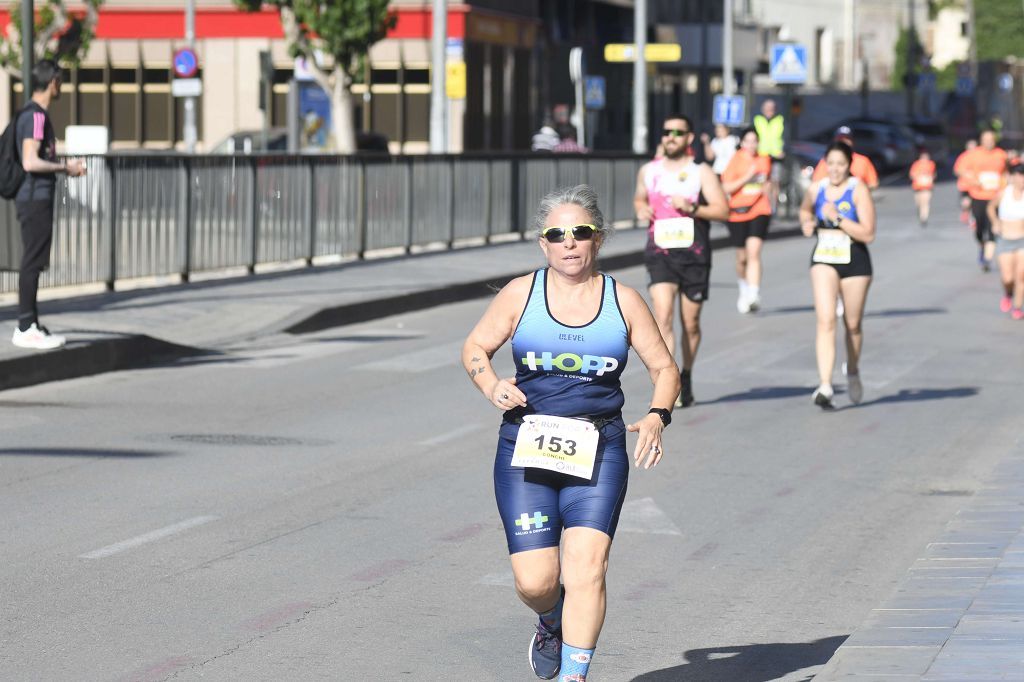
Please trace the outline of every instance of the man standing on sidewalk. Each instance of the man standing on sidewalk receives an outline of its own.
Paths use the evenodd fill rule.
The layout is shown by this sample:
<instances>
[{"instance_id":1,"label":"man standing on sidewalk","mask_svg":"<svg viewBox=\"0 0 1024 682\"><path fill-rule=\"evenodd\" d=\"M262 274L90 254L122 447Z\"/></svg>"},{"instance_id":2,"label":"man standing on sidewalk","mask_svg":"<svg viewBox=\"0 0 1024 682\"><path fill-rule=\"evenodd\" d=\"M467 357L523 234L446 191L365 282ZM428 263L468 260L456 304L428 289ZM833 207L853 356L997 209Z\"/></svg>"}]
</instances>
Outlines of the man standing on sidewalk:
<instances>
[{"instance_id":1,"label":"man standing on sidewalk","mask_svg":"<svg viewBox=\"0 0 1024 682\"><path fill-rule=\"evenodd\" d=\"M785 124L784 117L777 112L775 100L767 99L762 103L760 113L754 116L752 121L759 138L758 154L772 157L771 186L771 205L774 213L778 201L779 189L782 185L782 165L785 155L784 138Z\"/></svg>"},{"instance_id":2,"label":"man standing on sidewalk","mask_svg":"<svg viewBox=\"0 0 1024 682\"><path fill-rule=\"evenodd\" d=\"M41 60L32 69L32 95L28 105L18 113L15 130L17 146L26 175L15 198L17 216L20 223L24 251L22 257L19 278L19 300L18 323L12 338L15 346L36 349L52 349L65 345L65 338L51 333L39 323L37 307L38 284L41 272L48 267L53 234L54 199L57 173L65 173L73 177L85 175L85 164L77 159L58 163L54 130L47 111L51 102L60 97L61 75L59 68L53 60Z\"/></svg>"}]
</instances>

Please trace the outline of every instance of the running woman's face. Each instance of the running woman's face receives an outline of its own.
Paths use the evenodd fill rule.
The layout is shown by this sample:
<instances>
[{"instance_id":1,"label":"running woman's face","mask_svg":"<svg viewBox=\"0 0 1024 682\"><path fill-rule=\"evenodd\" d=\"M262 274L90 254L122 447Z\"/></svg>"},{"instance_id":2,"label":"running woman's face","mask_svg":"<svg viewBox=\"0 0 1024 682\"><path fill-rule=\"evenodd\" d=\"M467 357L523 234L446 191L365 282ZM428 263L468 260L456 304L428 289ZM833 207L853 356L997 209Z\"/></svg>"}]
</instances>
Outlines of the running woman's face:
<instances>
[{"instance_id":1,"label":"running woman's face","mask_svg":"<svg viewBox=\"0 0 1024 682\"><path fill-rule=\"evenodd\" d=\"M759 144L759 140L758 135L754 132L749 132L743 136L741 143L741 148L748 153L752 155L757 155L757 152Z\"/></svg>"},{"instance_id":2,"label":"running woman's face","mask_svg":"<svg viewBox=\"0 0 1024 682\"><path fill-rule=\"evenodd\" d=\"M590 274L596 262L597 253L601 244L602 233L597 232L590 239L578 240L573 236L572 229L567 229L564 240L558 243L553 243L542 237L539 241L550 267L559 272L567 275ZM545 227L558 226L569 227L594 223L589 212L575 204L564 204L551 211L545 223Z\"/></svg>"},{"instance_id":3,"label":"running woman's face","mask_svg":"<svg viewBox=\"0 0 1024 682\"><path fill-rule=\"evenodd\" d=\"M987 150L993 150L996 144L996 139L995 134L990 131L982 134L980 140L981 146Z\"/></svg>"},{"instance_id":4,"label":"running woman's face","mask_svg":"<svg viewBox=\"0 0 1024 682\"><path fill-rule=\"evenodd\" d=\"M671 159L677 159L684 156L692 143L693 135L686 121L679 119L668 119L663 123L662 137L661 142L665 152L665 156Z\"/></svg>"},{"instance_id":5,"label":"running woman's face","mask_svg":"<svg viewBox=\"0 0 1024 682\"><path fill-rule=\"evenodd\" d=\"M841 152L837 150L831 150L826 157L826 166L829 179L832 184L837 185L845 181L849 176L849 163L846 156Z\"/></svg>"}]
</instances>

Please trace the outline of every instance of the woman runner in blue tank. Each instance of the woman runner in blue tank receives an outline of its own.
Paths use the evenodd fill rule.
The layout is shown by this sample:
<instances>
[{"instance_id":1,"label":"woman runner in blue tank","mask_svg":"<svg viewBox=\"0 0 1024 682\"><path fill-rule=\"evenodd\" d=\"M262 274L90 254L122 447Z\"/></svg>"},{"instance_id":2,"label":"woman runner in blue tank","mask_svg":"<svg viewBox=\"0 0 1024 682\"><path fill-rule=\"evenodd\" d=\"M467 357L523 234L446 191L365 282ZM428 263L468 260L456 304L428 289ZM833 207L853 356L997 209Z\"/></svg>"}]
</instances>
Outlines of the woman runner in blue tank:
<instances>
[{"instance_id":1,"label":"woman runner in blue tank","mask_svg":"<svg viewBox=\"0 0 1024 682\"><path fill-rule=\"evenodd\" d=\"M811 185L804 197L800 212L802 231L806 237L817 236L810 269L817 322L816 353L820 384L811 397L814 403L824 409L832 409L833 389L832 380L835 362L836 305L840 292L844 303L847 360L843 365L848 394L853 403L860 403L863 395L859 366L863 337L861 326L867 293L872 280L873 269L867 246L875 238L875 210L871 194L867 187L851 176L852 148L844 142L833 142L826 150L827 177Z\"/></svg>"},{"instance_id":2,"label":"woman runner in blue tank","mask_svg":"<svg viewBox=\"0 0 1024 682\"><path fill-rule=\"evenodd\" d=\"M584 681L605 617L605 575L610 547L626 490L629 464L626 449L626 430L639 434L632 460L646 469L658 464L663 454L662 430L671 420L670 412L680 388L679 375L648 306L636 291L597 271L597 254L608 233L593 190L584 185L551 193L542 200L533 223L548 267L512 281L499 292L464 344L463 365L476 386L503 415L494 467L494 484L498 509L504 525L518 596L540 616L530 641L529 660L537 677L572 682ZM631 346L647 367L655 387L649 414L626 427L620 413L625 399L619 382ZM499 380L490 358L511 338L516 376Z\"/></svg>"}]
</instances>

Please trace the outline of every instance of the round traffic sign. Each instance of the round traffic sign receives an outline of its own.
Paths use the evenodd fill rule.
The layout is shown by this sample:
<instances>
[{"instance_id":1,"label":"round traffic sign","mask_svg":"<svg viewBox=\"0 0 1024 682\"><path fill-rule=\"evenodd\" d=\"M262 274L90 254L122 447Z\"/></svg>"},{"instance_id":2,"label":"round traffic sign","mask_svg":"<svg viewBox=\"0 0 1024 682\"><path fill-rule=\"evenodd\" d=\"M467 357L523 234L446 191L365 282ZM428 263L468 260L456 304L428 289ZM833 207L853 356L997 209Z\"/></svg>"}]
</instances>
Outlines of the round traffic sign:
<instances>
[{"instance_id":1,"label":"round traffic sign","mask_svg":"<svg viewBox=\"0 0 1024 682\"><path fill-rule=\"evenodd\" d=\"M178 78L190 78L196 75L198 71L198 58L196 52L190 48L181 48L174 53L172 61L173 71Z\"/></svg>"}]
</instances>

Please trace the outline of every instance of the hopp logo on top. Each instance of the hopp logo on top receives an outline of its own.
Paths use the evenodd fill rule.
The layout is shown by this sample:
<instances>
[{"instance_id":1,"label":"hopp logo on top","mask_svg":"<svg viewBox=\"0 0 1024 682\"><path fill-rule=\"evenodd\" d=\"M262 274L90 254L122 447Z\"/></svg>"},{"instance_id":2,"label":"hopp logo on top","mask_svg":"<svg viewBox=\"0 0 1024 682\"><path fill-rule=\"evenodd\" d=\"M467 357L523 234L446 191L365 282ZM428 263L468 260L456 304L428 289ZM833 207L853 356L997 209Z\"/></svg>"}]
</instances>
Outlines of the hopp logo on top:
<instances>
[{"instance_id":1,"label":"hopp logo on top","mask_svg":"<svg viewBox=\"0 0 1024 682\"><path fill-rule=\"evenodd\" d=\"M529 351L520 361L530 369L536 371L540 369L547 371L559 370L565 372L586 375L593 374L597 376L601 376L618 368L619 364L617 359L605 356L585 355L581 356L570 353L562 353L556 356L549 352L543 352L538 355L535 351Z\"/></svg>"}]
</instances>

